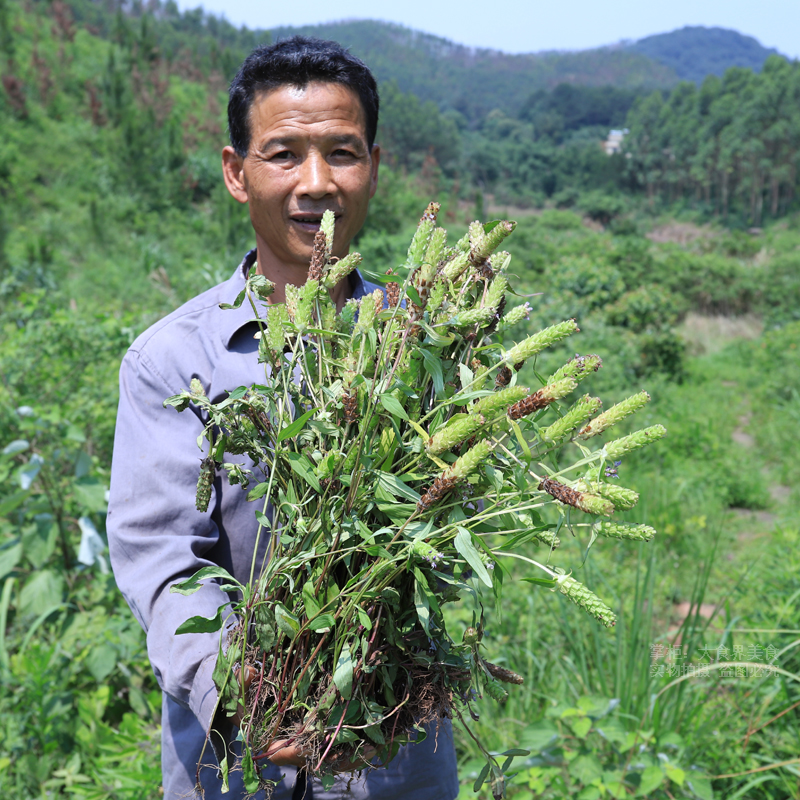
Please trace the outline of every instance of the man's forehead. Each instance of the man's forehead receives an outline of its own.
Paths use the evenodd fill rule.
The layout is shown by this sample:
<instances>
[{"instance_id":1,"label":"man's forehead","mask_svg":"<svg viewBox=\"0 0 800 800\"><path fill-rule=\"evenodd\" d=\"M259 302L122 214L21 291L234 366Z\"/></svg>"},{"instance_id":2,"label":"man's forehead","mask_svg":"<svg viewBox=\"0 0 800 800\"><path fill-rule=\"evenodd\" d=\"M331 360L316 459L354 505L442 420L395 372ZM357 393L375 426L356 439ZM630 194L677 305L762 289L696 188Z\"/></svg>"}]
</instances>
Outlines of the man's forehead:
<instances>
[{"instance_id":1,"label":"man's forehead","mask_svg":"<svg viewBox=\"0 0 800 800\"><path fill-rule=\"evenodd\" d=\"M325 120L330 117L357 123L362 133L366 136L366 116L359 95L347 85L333 82L313 81L305 84L285 84L255 92L249 112L250 122L263 125L280 124L284 120L308 121L312 122Z\"/></svg>"}]
</instances>

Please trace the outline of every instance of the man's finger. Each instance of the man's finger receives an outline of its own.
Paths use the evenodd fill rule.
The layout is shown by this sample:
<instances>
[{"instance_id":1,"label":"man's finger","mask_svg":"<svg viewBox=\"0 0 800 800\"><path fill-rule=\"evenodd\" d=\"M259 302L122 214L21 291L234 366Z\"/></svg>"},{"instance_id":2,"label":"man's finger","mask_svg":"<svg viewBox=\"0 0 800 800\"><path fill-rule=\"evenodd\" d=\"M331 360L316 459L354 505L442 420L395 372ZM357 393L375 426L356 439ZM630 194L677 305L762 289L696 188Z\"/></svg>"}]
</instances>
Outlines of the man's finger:
<instances>
[{"instance_id":1,"label":"man's finger","mask_svg":"<svg viewBox=\"0 0 800 800\"><path fill-rule=\"evenodd\" d=\"M306 763L306 756L298 746L289 744L287 740L279 740L272 743L266 752L266 756L271 762L277 766L288 766L303 767Z\"/></svg>"}]
</instances>

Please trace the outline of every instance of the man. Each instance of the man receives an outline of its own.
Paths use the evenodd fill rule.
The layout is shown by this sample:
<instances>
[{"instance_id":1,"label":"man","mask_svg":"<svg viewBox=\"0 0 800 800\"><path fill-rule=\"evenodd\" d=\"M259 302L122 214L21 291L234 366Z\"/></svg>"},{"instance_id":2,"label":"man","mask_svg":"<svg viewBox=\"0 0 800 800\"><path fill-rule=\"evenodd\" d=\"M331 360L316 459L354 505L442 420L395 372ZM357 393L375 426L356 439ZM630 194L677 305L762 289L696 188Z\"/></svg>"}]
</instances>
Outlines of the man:
<instances>
[{"instance_id":1,"label":"man","mask_svg":"<svg viewBox=\"0 0 800 800\"><path fill-rule=\"evenodd\" d=\"M225 722L212 717L217 695L211 676L218 652L219 634L173 634L180 623L194 615L212 616L230 599L214 581L190 597L170 593L169 588L205 566L219 564L244 583L249 577L258 523L241 487L229 485L224 473L216 476L208 513L198 512L193 503L200 455L194 444L205 423L198 411L179 413L162 406L163 399L188 387L192 378L198 378L213 401L238 386L264 381L249 308L221 311L219 305L236 297L252 264L277 285L271 302L283 302L286 283L304 284L315 234L325 209L337 215L333 255L344 256L365 219L369 201L376 189L380 151L374 141L378 116L377 87L367 67L335 43L298 37L255 50L245 61L230 88L229 115L231 145L223 150L223 176L230 194L248 207L257 242L230 279L179 308L139 337L126 356L120 372L120 402L113 460L108 523L109 547L118 585L147 634L148 653L163 694L162 762L164 797L173 800L193 795L197 775L207 800L222 796L216 769L196 765L216 763L211 748L205 747L208 731L218 758L225 758ZM291 747L269 755L263 775L275 780L285 775L273 796L278 800L342 797L429 800L450 800L458 793L451 729L444 725L437 735L403 749L390 765L348 784L353 775L341 776L331 791L294 777L304 755ZM337 308L376 289L356 274L331 290ZM231 798L244 797L240 772L231 773ZM268 542L262 541L254 557L263 560Z\"/></svg>"}]
</instances>

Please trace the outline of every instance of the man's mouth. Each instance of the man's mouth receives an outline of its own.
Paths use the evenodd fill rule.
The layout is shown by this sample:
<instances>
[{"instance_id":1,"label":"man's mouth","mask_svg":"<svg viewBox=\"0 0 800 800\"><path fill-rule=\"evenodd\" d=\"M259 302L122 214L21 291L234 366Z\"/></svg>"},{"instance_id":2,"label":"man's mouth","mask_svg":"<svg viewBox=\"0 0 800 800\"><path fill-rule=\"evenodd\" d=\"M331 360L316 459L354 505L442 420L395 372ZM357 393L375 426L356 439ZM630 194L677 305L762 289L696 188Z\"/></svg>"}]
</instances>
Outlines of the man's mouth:
<instances>
[{"instance_id":1,"label":"man's mouth","mask_svg":"<svg viewBox=\"0 0 800 800\"><path fill-rule=\"evenodd\" d=\"M319 230L322 218L322 213L318 214L295 214L290 217L291 221L299 227L309 232L315 233ZM342 215L338 214L335 214L336 220Z\"/></svg>"}]
</instances>

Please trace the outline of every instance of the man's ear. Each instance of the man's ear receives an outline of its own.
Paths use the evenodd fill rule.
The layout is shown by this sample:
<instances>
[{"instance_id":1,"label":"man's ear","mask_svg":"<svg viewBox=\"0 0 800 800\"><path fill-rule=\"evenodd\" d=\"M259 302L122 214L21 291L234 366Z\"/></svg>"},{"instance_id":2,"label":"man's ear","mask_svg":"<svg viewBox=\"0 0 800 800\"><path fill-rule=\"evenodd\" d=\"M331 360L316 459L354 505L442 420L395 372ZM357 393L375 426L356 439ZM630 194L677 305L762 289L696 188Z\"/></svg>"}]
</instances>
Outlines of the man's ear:
<instances>
[{"instance_id":1,"label":"man's ear","mask_svg":"<svg viewBox=\"0 0 800 800\"><path fill-rule=\"evenodd\" d=\"M236 153L233 147L227 146L222 149L222 165L224 182L229 192L234 199L241 203L248 203L248 197L243 174L244 159Z\"/></svg>"},{"instance_id":2,"label":"man's ear","mask_svg":"<svg viewBox=\"0 0 800 800\"><path fill-rule=\"evenodd\" d=\"M379 169L381 153L380 145L374 144L371 151L371 173L370 198L372 198L377 190Z\"/></svg>"}]
</instances>

